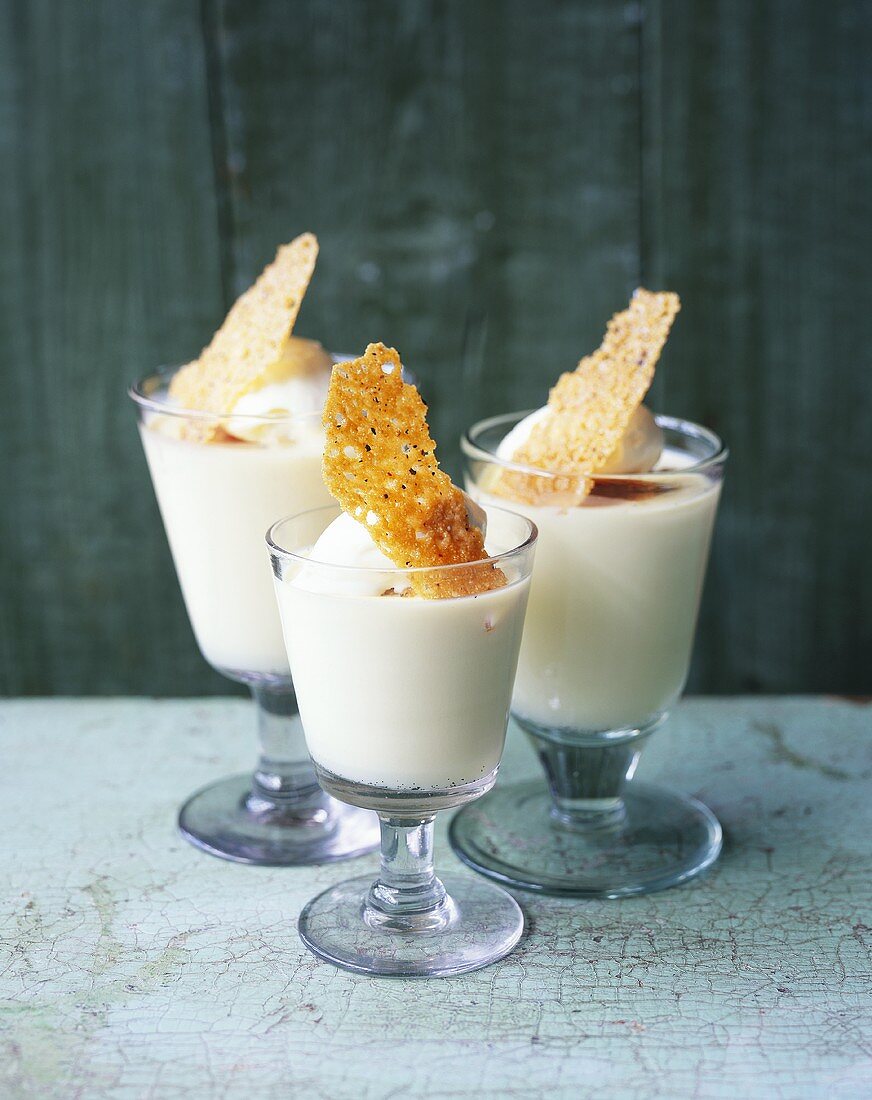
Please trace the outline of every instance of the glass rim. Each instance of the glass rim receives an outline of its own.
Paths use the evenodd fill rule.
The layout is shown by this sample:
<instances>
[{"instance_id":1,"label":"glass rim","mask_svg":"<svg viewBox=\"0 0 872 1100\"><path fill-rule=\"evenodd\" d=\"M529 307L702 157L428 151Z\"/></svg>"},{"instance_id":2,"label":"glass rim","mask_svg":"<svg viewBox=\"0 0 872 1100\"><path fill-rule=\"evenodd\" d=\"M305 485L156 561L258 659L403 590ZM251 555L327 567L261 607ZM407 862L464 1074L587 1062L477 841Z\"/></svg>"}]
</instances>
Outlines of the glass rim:
<instances>
[{"instance_id":1,"label":"glass rim","mask_svg":"<svg viewBox=\"0 0 872 1100\"><path fill-rule=\"evenodd\" d=\"M271 556L314 566L320 569L343 571L347 574L391 576L411 576L456 571L475 566L499 564L523 554L535 546L538 538L538 527L534 521L516 511L498 506L488 506L487 510L491 510L508 515L526 525L527 533L523 541L509 550L471 562L446 563L442 565L409 567L387 566L358 566L324 562L280 545L276 538L277 530L283 525L302 518L329 511L345 514L339 503L324 505L286 516L274 522L266 532L265 540Z\"/></svg>"},{"instance_id":2,"label":"glass rim","mask_svg":"<svg viewBox=\"0 0 872 1100\"><path fill-rule=\"evenodd\" d=\"M145 392L145 387L154 382L166 385L182 366L174 367L162 366L128 386L127 394L138 407L156 413L190 420L223 422L234 420L249 424L266 423L321 423L322 410L304 413L268 413L260 414L228 412L218 413L170 404L166 401L156 400Z\"/></svg>"},{"instance_id":3,"label":"glass rim","mask_svg":"<svg viewBox=\"0 0 872 1100\"><path fill-rule=\"evenodd\" d=\"M599 481L631 481L645 480L658 481L685 476L690 473L698 473L725 462L730 452L721 439L714 431L687 419L659 414L653 414L657 425L706 442L712 447L712 455L675 470L653 470L635 473L618 473L548 470L519 463L503 458L479 445L472 436L491 428L514 421L519 422L538 409L496 415L475 422L461 436L461 450L467 458L488 462L510 471L540 478L590 478Z\"/></svg>"}]
</instances>

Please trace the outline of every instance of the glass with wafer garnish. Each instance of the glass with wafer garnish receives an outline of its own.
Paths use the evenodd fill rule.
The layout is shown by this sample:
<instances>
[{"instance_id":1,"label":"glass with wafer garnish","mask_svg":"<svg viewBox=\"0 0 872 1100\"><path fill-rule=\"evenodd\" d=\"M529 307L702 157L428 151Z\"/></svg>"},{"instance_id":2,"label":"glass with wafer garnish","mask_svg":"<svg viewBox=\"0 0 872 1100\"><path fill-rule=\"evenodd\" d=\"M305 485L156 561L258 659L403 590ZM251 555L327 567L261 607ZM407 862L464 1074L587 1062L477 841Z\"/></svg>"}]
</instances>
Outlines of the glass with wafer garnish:
<instances>
[{"instance_id":1,"label":"glass with wafer garnish","mask_svg":"<svg viewBox=\"0 0 872 1100\"><path fill-rule=\"evenodd\" d=\"M260 753L254 772L219 779L193 794L181 808L178 825L183 836L200 849L229 860L256 864L298 865L342 859L369 851L378 841L375 816L337 803L319 788L306 750L263 541L264 531L282 514L326 504L330 499L320 471L324 436L321 413L335 359L319 343L290 335L317 253L317 242L309 233L284 246L254 285L237 301L218 333L197 361L144 379L129 390L138 414L140 434L190 622L203 657L221 674L250 688L255 704Z\"/></svg>"},{"instance_id":2,"label":"glass with wafer garnish","mask_svg":"<svg viewBox=\"0 0 872 1100\"><path fill-rule=\"evenodd\" d=\"M480 968L508 954L523 932L523 914L509 893L465 871L443 878L434 872L433 821L437 811L470 803L492 788L501 759L536 541L535 524L501 507L477 509L438 466L426 421L426 409L414 386L403 383L396 351L372 344L357 361L335 366L325 409L324 481L339 505L297 515L274 525L268 537L278 601L308 746L321 785L333 798L377 813L381 823L381 868L377 877L363 876L333 887L311 901L299 916L299 932L306 945L323 959L354 972L396 976L446 976Z\"/></svg>"},{"instance_id":3,"label":"glass with wafer garnish","mask_svg":"<svg viewBox=\"0 0 872 1100\"><path fill-rule=\"evenodd\" d=\"M468 492L481 504L514 507L537 522L540 538L512 705L512 716L530 739L545 772L545 780L503 785L455 817L450 833L454 849L469 865L499 882L555 895L610 897L649 892L685 881L712 864L721 849L721 827L699 801L632 779L647 738L662 725L681 694L688 673L697 614L727 453L715 433L690 422L651 414L641 403L679 303L674 295L650 295L641 290L627 311L614 319L601 349L558 382L545 409L494 417L474 425L462 440Z\"/></svg>"}]
</instances>

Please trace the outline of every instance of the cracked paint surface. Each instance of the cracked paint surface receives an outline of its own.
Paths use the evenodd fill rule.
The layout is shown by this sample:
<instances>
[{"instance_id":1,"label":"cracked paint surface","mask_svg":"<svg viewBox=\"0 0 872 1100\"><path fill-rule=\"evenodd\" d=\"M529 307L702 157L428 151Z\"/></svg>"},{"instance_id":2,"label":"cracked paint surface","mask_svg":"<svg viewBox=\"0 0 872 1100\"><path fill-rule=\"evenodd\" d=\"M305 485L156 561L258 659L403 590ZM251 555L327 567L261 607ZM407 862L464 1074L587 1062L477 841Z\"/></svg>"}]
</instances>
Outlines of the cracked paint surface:
<instances>
[{"instance_id":1,"label":"cracked paint surface","mask_svg":"<svg viewBox=\"0 0 872 1100\"><path fill-rule=\"evenodd\" d=\"M463 978L428 982L365 979L323 965L300 946L295 918L307 898L344 876L376 869L375 857L317 868L271 869L230 865L196 852L174 833L176 807L195 787L254 763L253 714L245 701L62 700L0 702L2 852L0 866L0 1095L7 1098L231 1098L264 1095L342 1098L530 1096L690 1097L851 1098L872 1094L872 796L872 707L837 699L687 700L645 751L639 773L702 797L726 827L725 853L712 873L694 884L645 898L606 902L558 900L518 894L530 929L518 949L499 965ZM518 732L511 731L501 782L537 774L534 758ZM436 863L456 868L441 818Z\"/></svg>"}]
</instances>

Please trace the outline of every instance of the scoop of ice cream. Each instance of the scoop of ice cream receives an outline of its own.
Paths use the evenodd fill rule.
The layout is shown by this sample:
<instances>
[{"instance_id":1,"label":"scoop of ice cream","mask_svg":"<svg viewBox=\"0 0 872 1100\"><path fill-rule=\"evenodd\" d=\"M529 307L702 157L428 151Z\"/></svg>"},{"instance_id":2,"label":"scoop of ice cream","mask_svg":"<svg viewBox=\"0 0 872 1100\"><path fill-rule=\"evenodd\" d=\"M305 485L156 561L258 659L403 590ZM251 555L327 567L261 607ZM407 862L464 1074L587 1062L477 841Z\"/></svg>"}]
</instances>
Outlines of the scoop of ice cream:
<instances>
[{"instance_id":1,"label":"scoop of ice cream","mask_svg":"<svg viewBox=\"0 0 872 1100\"><path fill-rule=\"evenodd\" d=\"M323 407L329 385L333 359L318 342L291 336L288 341L284 354L264 377L260 385L244 394L236 403L232 411L235 415L227 421L227 430L234 436L256 442L271 440L276 434L277 426L268 422L246 421L245 417L266 417L299 416L320 412Z\"/></svg>"},{"instance_id":2,"label":"scoop of ice cream","mask_svg":"<svg viewBox=\"0 0 872 1100\"><path fill-rule=\"evenodd\" d=\"M393 593L399 595L409 590L411 585L407 578L396 573L397 568L373 541L364 523L343 512L327 526L308 553L312 562L347 567L347 571L338 569L328 574L314 566L304 566L294 580L293 584L310 591L347 595L376 596ZM486 534L487 520L485 511L464 493L471 524Z\"/></svg>"},{"instance_id":3,"label":"scoop of ice cream","mask_svg":"<svg viewBox=\"0 0 872 1100\"><path fill-rule=\"evenodd\" d=\"M341 513L320 535L308 555L312 562L352 568L334 570L328 573L316 565L304 566L294 580L294 584L309 591L345 595L378 596L390 591L401 592L411 587L409 582L393 573L396 567L378 548L367 531L365 525L346 513Z\"/></svg>"},{"instance_id":4,"label":"scoop of ice cream","mask_svg":"<svg viewBox=\"0 0 872 1100\"><path fill-rule=\"evenodd\" d=\"M664 446L664 436L652 413L643 405L636 409L620 442L605 463L600 466L597 472L609 474L624 474L648 472L654 468L659 460Z\"/></svg>"},{"instance_id":5,"label":"scoop of ice cream","mask_svg":"<svg viewBox=\"0 0 872 1100\"><path fill-rule=\"evenodd\" d=\"M623 436L609 458L596 472L610 474L644 473L653 469L660 457L664 443L663 432L657 424L652 413L644 406L639 406L635 411ZM497 450L497 457L509 461L526 441L535 425L551 413L547 406L537 410L519 422L502 440Z\"/></svg>"}]
</instances>

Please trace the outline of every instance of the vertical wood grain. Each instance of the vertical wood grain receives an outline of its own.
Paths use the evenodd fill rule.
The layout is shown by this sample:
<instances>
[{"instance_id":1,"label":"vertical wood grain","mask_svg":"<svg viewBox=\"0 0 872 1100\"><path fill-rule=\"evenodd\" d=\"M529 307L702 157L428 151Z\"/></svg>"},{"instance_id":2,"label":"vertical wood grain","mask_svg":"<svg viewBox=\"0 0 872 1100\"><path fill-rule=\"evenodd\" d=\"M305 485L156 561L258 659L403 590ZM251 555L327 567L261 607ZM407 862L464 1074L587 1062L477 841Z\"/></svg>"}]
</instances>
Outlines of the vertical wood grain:
<instances>
[{"instance_id":1,"label":"vertical wood grain","mask_svg":"<svg viewBox=\"0 0 872 1100\"><path fill-rule=\"evenodd\" d=\"M870 308L872 159L872 9L858 0L832 4L790 2L693 4L679 0L651 0L644 32L644 99L643 275L647 281L679 290L685 303L655 388L657 407L704 421L722 433L732 452L699 638L698 687L705 690L870 692L872 660L870 547L872 543L872 482L868 465L872 439L872 312Z\"/></svg>"},{"instance_id":2,"label":"vertical wood grain","mask_svg":"<svg viewBox=\"0 0 872 1100\"><path fill-rule=\"evenodd\" d=\"M458 474L457 436L477 416L540 403L554 377L597 343L605 321L637 283L678 289L685 305L654 387L654 407L710 423L733 449L691 681L697 691L870 691L870 422L872 118L872 9L861 0L694 4L686 0L539 0L174 0L0 1L0 339L0 455L5 479L0 501L0 687L2 693L205 692L232 690L200 659L187 624L124 388L152 366L194 355L281 241L308 227L320 236L323 254L298 329L340 350L357 350L373 338L395 343L421 380L444 464Z\"/></svg>"},{"instance_id":3,"label":"vertical wood grain","mask_svg":"<svg viewBox=\"0 0 872 1100\"><path fill-rule=\"evenodd\" d=\"M183 360L201 347L223 309L199 6L196 2L156 3L116 0L95 3L7 2L0 5L0 146L4 170L0 199L4 241L0 256L0 337L5 351L0 379L0 446L3 458L0 528L2 543L2 690L11 693L191 692L221 688L197 652L184 612L125 391L129 381L162 363Z\"/></svg>"},{"instance_id":4,"label":"vertical wood grain","mask_svg":"<svg viewBox=\"0 0 872 1100\"><path fill-rule=\"evenodd\" d=\"M576 362L639 276L638 9L600 0L583 4L415 0L266 3L253 8L243 0L210 1L221 56L236 287L242 290L279 242L308 227L318 233L323 251L297 329L335 348L356 351L373 339L395 344L421 381L444 465L459 474L457 438L476 416L542 402L555 375Z\"/></svg>"}]
</instances>

